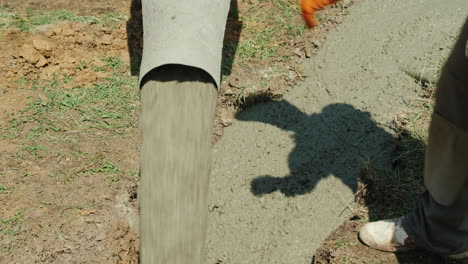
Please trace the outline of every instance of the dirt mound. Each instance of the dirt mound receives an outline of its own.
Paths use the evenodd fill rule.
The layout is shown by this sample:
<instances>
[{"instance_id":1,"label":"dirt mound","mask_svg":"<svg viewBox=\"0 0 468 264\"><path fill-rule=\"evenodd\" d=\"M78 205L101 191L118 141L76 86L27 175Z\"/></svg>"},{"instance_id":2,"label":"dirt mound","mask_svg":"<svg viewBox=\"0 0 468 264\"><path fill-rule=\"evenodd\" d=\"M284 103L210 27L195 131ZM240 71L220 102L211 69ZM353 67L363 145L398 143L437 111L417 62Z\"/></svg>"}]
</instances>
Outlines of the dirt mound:
<instances>
[{"instance_id":1,"label":"dirt mound","mask_svg":"<svg viewBox=\"0 0 468 264\"><path fill-rule=\"evenodd\" d=\"M125 28L111 29L98 25L72 23L49 25L39 34L32 34L16 30L7 31L0 40L0 44L5 51L0 56L0 71L5 72L0 77L0 81L3 85L0 91L5 94L10 93L7 100L0 106L0 122L5 121L7 116L24 107L27 102L23 99L36 93L23 89L31 88L40 81L49 81L53 80L60 81L70 77L71 81L67 82L65 88L72 89L81 86L91 86L94 82L111 76L110 72L102 70L106 67L117 67L121 64L129 63L129 57L127 47L127 37ZM17 89L19 83L22 89Z\"/></svg>"},{"instance_id":2,"label":"dirt mound","mask_svg":"<svg viewBox=\"0 0 468 264\"><path fill-rule=\"evenodd\" d=\"M13 52L2 54L1 61L3 62L2 69L6 73L0 80L11 88L17 79L25 76L34 77L36 73L41 80L52 80L59 72L66 75L74 75L76 83L70 85L70 87L93 83L99 78L106 77L99 69L106 66L102 54L106 54L106 57L118 56L118 58L123 58L123 62L128 63L126 33L124 28L117 30L107 28L100 25L92 25L72 23L48 25L41 34L33 35L16 30L7 31L1 40L0 44Z\"/></svg>"}]
</instances>

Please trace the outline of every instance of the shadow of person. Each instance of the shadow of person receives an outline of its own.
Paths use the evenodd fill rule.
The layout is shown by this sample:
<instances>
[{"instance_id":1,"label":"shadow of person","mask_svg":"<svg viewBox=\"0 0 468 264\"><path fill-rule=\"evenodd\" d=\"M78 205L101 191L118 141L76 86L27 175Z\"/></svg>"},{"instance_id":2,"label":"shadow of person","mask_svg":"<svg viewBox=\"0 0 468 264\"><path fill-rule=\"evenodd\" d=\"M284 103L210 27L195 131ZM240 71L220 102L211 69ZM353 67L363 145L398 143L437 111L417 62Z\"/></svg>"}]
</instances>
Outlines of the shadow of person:
<instances>
[{"instance_id":1,"label":"shadow of person","mask_svg":"<svg viewBox=\"0 0 468 264\"><path fill-rule=\"evenodd\" d=\"M143 28L142 7L141 0L132 0L130 10L130 18L127 22L126 28L127 32L127 39L128 49L130 56L130 68L132 76L138 76L142 58L143 46ZM223 45L221 68L221 74L225 76L230 74L232 69L234 56L236 52L242 28L242 23L238 15L238 9L237 0L231 0L230 4L230 8L227 19Z\"/></svg>"},{"instance_id":2,"label":"shadow of person","mask_svg":"<svg viewBox=\"0 0 468 264\"><path fill-rule=\"evenodd\" d=\"M320 180L333 174L356 193L358 176L366 187L366 191L360 194L357 203L363 202L368 208L369 218L373 220L402 216L410 210L414 200L422 189L422 171L424 151L424 142L411 136L411 132L403 131L394 136L384 130L372 119L370 113L355 108L350 104L339 103L327 105L318 113L307 114L286 100L262 103L239 113L236 118L242 121L252 121L265 123L290 132L295 144L288 156L289 175L264 175L251 180L251 192L257 197L278 191L287 197L304 195L314 190ZM396 263L444 263L442 258L422 250L414 252L395 254ZM373 249L363 246L362 253L372 255ZM360 243L356 232L354 243ZM420 175L414 175L415 171L420 171ZM375 257L382 257L384 253ZM392 174L398 171L398 175Z\"/></svg>"},{"instance_id":3,"label":"shadow of person","mask_svg":"<svg viewBox=\"0 0 468 264\"><path fill-rule=\"evenodd\" d=\"M291 131L295 145L288 157L288 163L290 174L285 176L275 176L267 175L256 178L251 183L251 192L257 196L279 191L288 197L302 195L311 192L320 180L331 175L335 176L352 189L356 191L358 171L364 161L370 161L376 166L386 166L390 165L392 146L392 136L377 125L371 118L370 113L359 110L350 105L342 103L331 104L322 109L320 113L306 114L288 101L272 101L256 106L238 114L237 119L245 121L254 121L266 123L287 131Z\"/></svg>"}]
</instances>

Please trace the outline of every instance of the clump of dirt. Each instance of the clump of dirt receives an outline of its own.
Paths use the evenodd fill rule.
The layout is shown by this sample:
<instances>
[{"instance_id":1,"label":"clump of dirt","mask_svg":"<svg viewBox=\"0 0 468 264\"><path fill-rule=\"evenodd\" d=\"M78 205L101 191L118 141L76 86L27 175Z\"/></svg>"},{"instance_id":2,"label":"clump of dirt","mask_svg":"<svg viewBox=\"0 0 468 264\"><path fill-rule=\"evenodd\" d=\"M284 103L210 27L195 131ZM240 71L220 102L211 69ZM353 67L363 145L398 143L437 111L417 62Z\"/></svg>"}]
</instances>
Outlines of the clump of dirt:
<instances>
[{"instance_id":1,"label":"clump of dirt","mask_svg":"<svg viewBox=\"0 0 468 264\"><path fill-rule=\"evenodd\" d=\"M138 236L134 229L129 226L128 222L124 219L120 219L115 221L109 233L111 235L107 241L107 247L113 250L113 254L116 260L116 261L111 263L126 264L136 264L140 262L138 262L139 250L139 241Z\"/></svg>"},{"instance_id":2,"label":"clump of dirt","mask_svg":"<svg viewBox=\"0 0 468 264\"><path fill-rule=\"evenodd\" d=\"M70 87L91 84L99 78L107 77L110 75L99 70L105 66L105 58L116 56L128 64L130 58L125 54L127 50L125 29L111 29L98 25L88 25L71 22L63 24L50 25L38 34L31 34L13 30L6 32L0 42L13 52L2 54L1 59L4 63L2 70L6 72L1 81L12 87L15 81L22 77L37 78L44 80L52 80L55 76L60 77L72 75L76 77Z\"/></svg>"}]
</instances>

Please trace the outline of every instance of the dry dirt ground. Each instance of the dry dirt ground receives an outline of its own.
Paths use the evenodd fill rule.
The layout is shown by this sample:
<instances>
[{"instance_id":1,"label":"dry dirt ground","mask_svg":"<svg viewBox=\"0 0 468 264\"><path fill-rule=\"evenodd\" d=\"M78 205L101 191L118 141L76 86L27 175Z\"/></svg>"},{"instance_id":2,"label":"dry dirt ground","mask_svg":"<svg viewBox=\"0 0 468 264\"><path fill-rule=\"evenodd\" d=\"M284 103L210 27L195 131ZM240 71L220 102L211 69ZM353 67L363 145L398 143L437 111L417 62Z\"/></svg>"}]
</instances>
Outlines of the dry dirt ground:
<instances>
[{"instance_id":1,"label":"dry dirt ground","mask_svg":"<svg viewBox=\"0 0 468 264\"><path fill-rule=\"evenodd\" d=\"M130 0L86 1L43 0L11 1L1 0L0 5L0 43L2 50L0 57L0 92L2 100L0 107L0 242L0 263L138 263L138 205L137 201L139 136L138 123L139 98L136 79L141 52L141 13L139 2ZM232 3L232 9L229 15L223 59L223 82L221 87L214 136L216 140L223 135L223 128L230 125L236 111L259 100L279 97L293 85L305 77L299 63L315 53L321 46L328 31L340 23L352 1L338 4L320 13L321 27L306 32L299 15L296 1L289 0L273 1L246 0Z\"/></svg>"}]
</instances>

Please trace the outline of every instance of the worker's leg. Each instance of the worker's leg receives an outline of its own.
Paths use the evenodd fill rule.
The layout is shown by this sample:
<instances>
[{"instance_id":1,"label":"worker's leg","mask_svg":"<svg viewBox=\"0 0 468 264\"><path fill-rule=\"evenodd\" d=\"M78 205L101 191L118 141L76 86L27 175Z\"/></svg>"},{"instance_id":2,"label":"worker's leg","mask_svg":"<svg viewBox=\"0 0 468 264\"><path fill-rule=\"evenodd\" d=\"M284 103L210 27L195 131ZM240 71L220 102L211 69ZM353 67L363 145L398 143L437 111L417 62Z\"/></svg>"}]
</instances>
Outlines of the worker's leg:
<instances>
[{"instance_id":1,"label":"worker's leg","mask_svg":"<svg viewBox=\"0 0 468 264\"><path fill-rule=\"evenodd\" d=\"M428 193L416 202L413 211L404 218L403 227L419 246L441 254L468 252L468 20L453 50L445 65L437 86L435 112L431 121L428 145L426 152L424 177Z\"/></svg>"},{"instance_id":2,"label":"worker's leg","mask_svg":"<svg viewBox=\"0 0 468 264\"><path fill-rule=\"evenodd\" d=\"M468 21L467 21L453 50L445 65L438 84L436 95L436 105L429 132L429 140L426 152L424 178L428 192L416 201L414 208L408 215L403 218L380 221L367 224L361 229L360 237L363 242L370 246L384 250L393 251L412 249L416 245L437 253L446 255L457 254L457 257L468 257L468 236L468 45Z\"/></svg>"},{"instance_id":3,"label":"worker's leg","mask_svg":"<svg viewBox=\"0 0 468 264\"><path fill-rule=\"evenodd\" d=\"M403 223L403 228L414 241L416 245L429 251L444 255L460 254L465 253L464 257L468 257L468 187L463 196L452 205L448 206L441 205L431 197L429 193L424 194L421 198L417 200L411 213L405 216Z\"/></svg>"},{"instance_id":4,"label":"worker's leg","mask_svg":"<svg viewBox=\"0 0 468 264\"><path fill-rule=\"evenodd\" d=\"M463 253L468 252L468 185L465 179L468 175L468 132L463 131L435 113L431 122L428 147L426 153L425 180L433 182L428 192L415 202L414 209L403 219L403 228L419 247L444 255ZM450 186L455 180L460 186ZM453 179L448 175L461 175ZM434 182L441 182L437 187ZM445 181L451 181L444 185Z\"/></svg>"},{"instance_id":5,"label":"worker's leg","mask_svg":"<svg viewBox=\"0 0 468 264\"><path fill-rule=\"evenodd\" d=\"M217 91L211 77L202 70L190 67L174 65L161 67L147 75L144 79L141 94L141 133L142 137L141 154L140 212L141 264L203 264L207 213L208 180L210 171L211 155L212 125L216 103Z\"/></svg>"}]
</instances>

